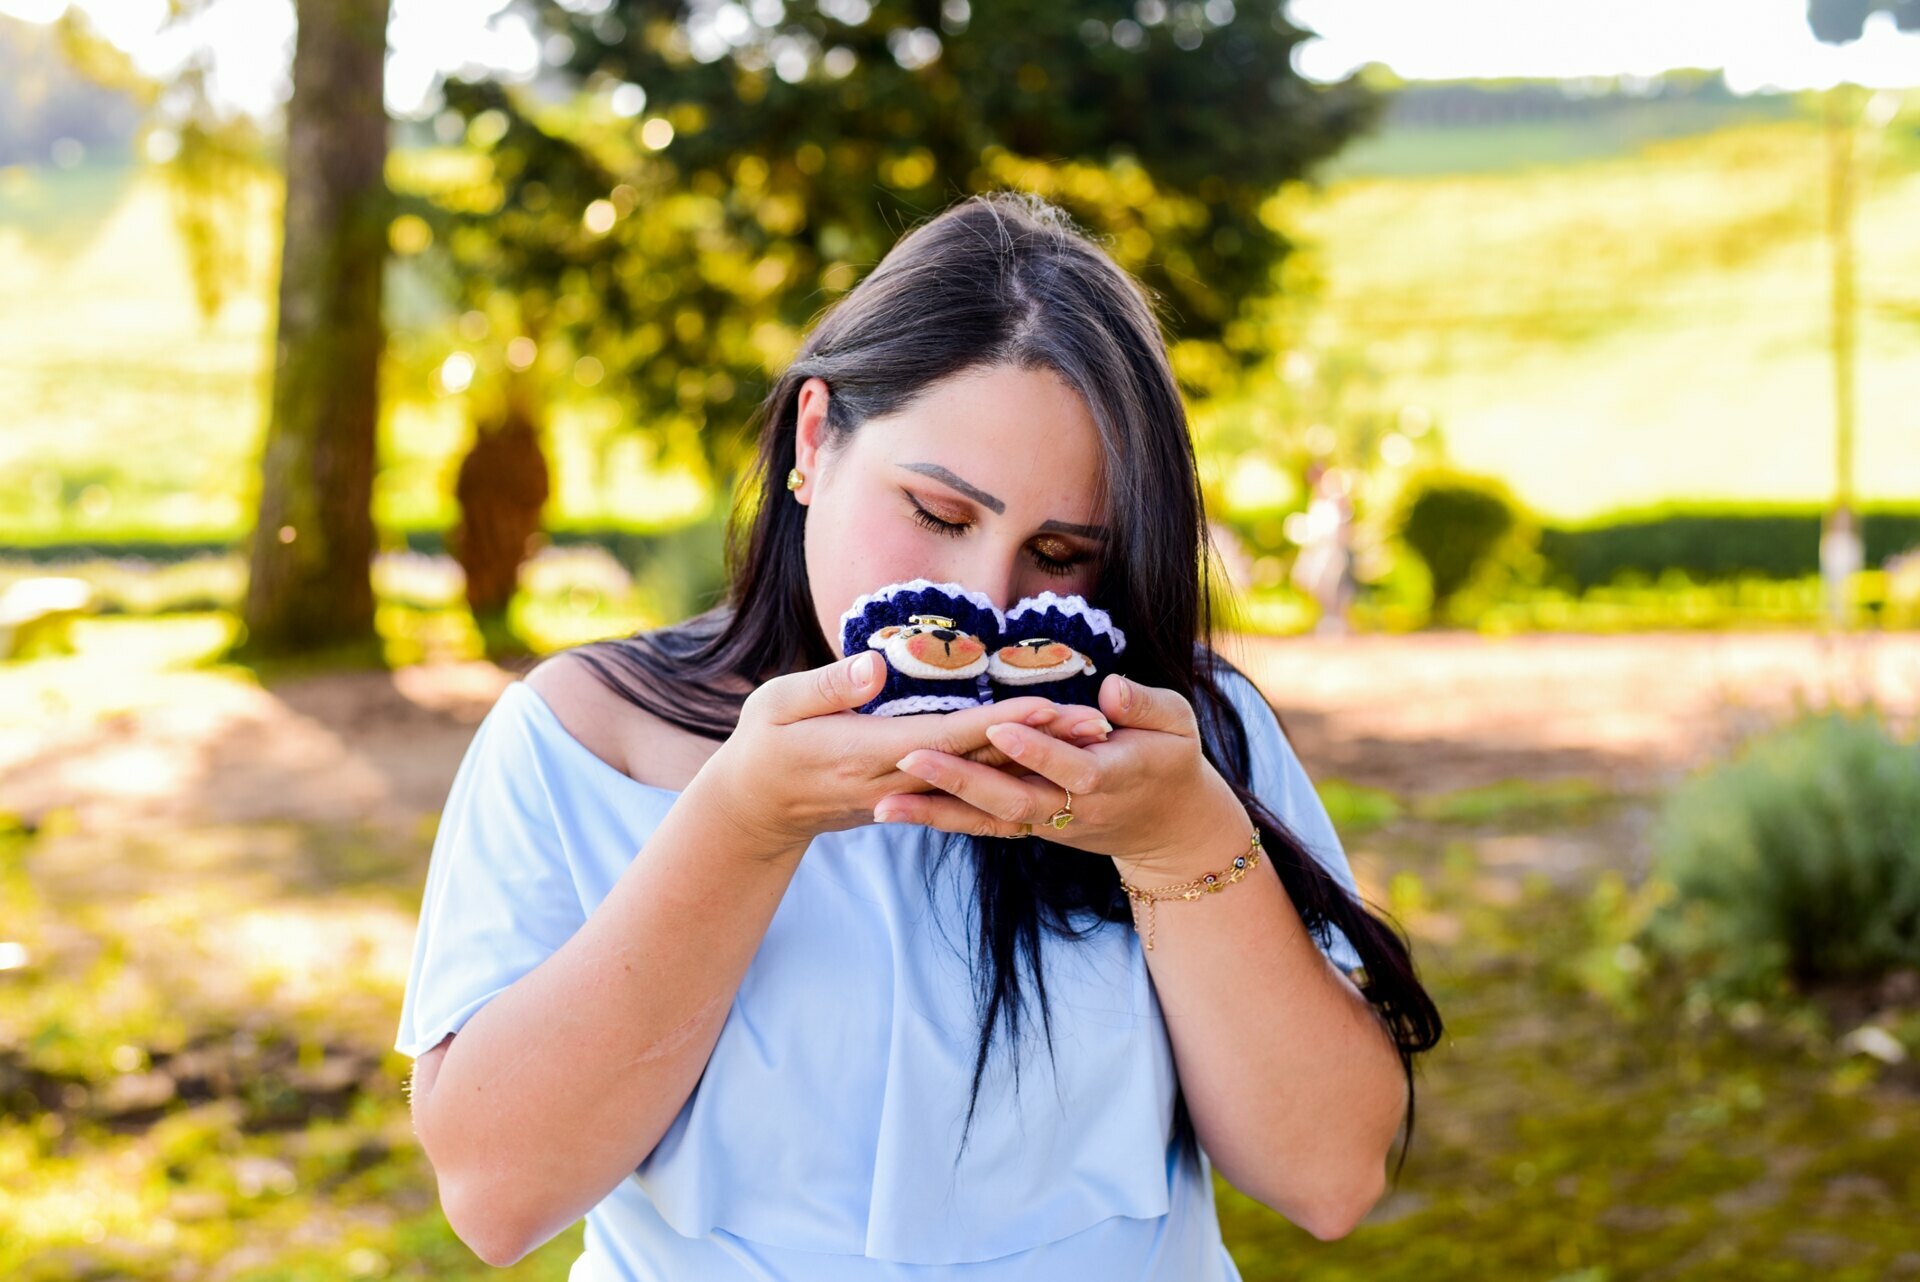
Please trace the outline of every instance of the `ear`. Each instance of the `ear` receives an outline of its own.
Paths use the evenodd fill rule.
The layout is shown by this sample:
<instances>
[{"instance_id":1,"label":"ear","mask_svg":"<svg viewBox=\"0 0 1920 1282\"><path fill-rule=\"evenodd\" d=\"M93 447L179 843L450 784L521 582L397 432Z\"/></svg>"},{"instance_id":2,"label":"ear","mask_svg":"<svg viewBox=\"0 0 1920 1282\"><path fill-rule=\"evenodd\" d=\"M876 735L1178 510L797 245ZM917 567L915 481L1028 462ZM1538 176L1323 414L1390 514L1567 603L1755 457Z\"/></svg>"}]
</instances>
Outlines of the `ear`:
<instances>
[{"instance_id":1,"label":"ear","mask_svg":"<svg viewBox=\"0 0 1920 1282\"><path fill-rule=\"evenodd\" d=\"M798 393L795 448L796 465L806 478L805 483L791 493L803 503L810 503L819 478L820 450L826 432L826 413L831 390L825 380L815 376L804 381Z\"/></svg>"},{"instance_id":2,"label":"ear","mask_svg":"<svg viewBox=\"0 0 1920 1282\"><path fill-rule=\"evenodd\" d=\"M874 649L882 646L896 634L902 630L902 625L889 625L870 633L867 644Z\"/></svg>"}]
</instances>

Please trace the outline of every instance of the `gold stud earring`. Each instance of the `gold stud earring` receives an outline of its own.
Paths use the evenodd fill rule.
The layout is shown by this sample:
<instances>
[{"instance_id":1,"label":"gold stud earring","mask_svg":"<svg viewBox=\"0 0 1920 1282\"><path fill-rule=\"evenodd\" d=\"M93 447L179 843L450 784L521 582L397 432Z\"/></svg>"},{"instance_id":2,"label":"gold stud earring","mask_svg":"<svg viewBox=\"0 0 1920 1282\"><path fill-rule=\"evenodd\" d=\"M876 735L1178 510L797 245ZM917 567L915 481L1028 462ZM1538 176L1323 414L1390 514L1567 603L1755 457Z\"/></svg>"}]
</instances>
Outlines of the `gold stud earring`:
<instances>
[{"instance_id":1,"label":"gold stud earring","mask_svg":"<svg viewBox=\"0 0 1920 1282\"><path fill-rule=\"evenodd\" d=\"M789 473L786 479L786 486L790 491L798 489L804 482L805 478L803 473L795 467L790 469Z\"/></svg>"}]
</instances>

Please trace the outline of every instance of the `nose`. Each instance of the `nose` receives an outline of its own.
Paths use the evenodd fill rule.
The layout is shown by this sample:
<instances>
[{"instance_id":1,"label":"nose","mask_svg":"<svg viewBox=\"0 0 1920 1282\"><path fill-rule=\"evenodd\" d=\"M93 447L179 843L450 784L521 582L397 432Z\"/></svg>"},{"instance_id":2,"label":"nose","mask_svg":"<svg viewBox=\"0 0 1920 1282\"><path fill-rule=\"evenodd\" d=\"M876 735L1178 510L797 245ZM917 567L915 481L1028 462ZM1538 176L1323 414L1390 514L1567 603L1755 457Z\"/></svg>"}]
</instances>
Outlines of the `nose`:
<instances>
[{"instance_id":1,"label":"nose","mask_svg":"<svg viewBox=\"0 0 1920 1282\"><path fill-rule=\"evenodd\" d=\"M948 579L984 595L1002 611L1009 609L1017 599L1014 594L1017 581L1019 549L1015 548L1005 553L984 553L980 555L957 558L948 565Z\"/></svg>"},{"instance_id":2,"label":"nose","mask_svg":"<svg viewBox=\"0 0 1920 1282\"><path fill-rule=\"evenodd\" d=\"M945 642L950 642L957 638L958 632L952 629L942 628L937 628L933 630L933 635Z\"/></svg>"},{"instance_id":3,"label":"nose","mask_svg":"<svg viewBox=\"0 0 1920 1282\"><path fill-rule=\"evenodd\" d=\"M990 544L990 540L983 535L977 539L968 538L966 547L945 549L943 553L915 561L911 575L902 570L900 578L919 576L937 582L951 582L983 595L1004 612L1020 599L1014 594L1021 580L1023 554L1020 545Z\"/></svg>"}]
</instances>

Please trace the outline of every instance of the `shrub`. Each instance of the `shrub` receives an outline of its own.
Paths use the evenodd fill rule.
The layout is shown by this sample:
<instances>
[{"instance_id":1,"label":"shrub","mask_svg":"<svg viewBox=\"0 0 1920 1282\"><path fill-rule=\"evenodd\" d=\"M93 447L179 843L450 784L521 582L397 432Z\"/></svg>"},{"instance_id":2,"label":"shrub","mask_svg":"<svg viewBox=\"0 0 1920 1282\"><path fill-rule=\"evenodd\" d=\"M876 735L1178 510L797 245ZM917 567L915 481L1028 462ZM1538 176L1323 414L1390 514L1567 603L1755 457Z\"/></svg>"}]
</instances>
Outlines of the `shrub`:
<instances>
[{"instance_id":1,"label":"shrub","mask_svg":"<svg viewBox=\"0 0 1920 1282\"><path fill-rule=\"evenodd\" d=\"M1648 920L1646 935L1654 950L1700 963L1707 986L1753 994L1777 989L1783 979L1803 985L1822 980L1871 979L1899 967L1920 966L1920 746L1891 736L1876 710L1816 712L1748 741L1731 759L1694 776L1671 793L1653 825L1654 870L1675 892Z\"/></svg>"},{"instance_id":2,"label":"shrub","mask_svg":"<svg viewBox=\"0 0 1920 1282\"><path fill-rule=\"evenodd\" d=\"M1413 477L1401 498L1397 523L1399 536L1427 567L1432 583L1432 612L1436 618L1448 616L1452 602L1483 568L1498 560L1504 546L1526 536L1529 528L1507 486L1495 479L1442 469L1433 469Z\"/></svg>"},{"instance_id":3,"label":"shrub","mask_svg":"<svg viewBox=\"0 0 1920 1282\"><path fill-rule=\"evenodd\" d=\"M1551 523L1541 531L1540 551L1548 568L1547 579L1575 591L1615 582L1636 571L1652 580L1668 570L1683 570L1694 583L1731 581L1748 575L1782 580L1819 574L1818 545L1825 514L1824 504L1688 502L1613 512L1576 523ZM1875 504L1857 510L1866 567L1882 566L1905 549L1920 548L1920 506Z\"/></svg>"}]
</instances>

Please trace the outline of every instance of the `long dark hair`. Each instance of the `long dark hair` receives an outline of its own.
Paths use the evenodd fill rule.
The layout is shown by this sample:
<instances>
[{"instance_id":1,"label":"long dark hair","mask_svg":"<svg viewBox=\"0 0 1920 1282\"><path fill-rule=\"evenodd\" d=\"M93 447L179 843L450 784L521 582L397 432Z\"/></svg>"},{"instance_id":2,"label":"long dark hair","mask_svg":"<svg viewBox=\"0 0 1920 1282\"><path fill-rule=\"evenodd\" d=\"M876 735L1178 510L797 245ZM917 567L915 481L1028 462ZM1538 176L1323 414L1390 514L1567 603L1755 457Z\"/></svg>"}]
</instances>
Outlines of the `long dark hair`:
<instances>
[{"instance_id":1,"label":"long dark hair","mask_svg":"<svg viewBox=\"0 0 1920 1282\"><path fill-rule=\"evenodd\" d=\"M1130 679L1177 691L1195 706L1207 754L1252 816L1283 886L1310 931L1337 925L1365 964L1354 978L1391 1033L1408 1084L1407 1142L1412 1138L1413 1055L1436 1046L1443 1028L1438 1009L1419 981L1405 939L1346 890L1250 790L1249 739L1220 680L1234 666L1212 648L1213 556L1186 415L1154 310L1144 288L1056 207L1031 194L1002 191L968 197L910 230L863 280L823 314L757 409L758 451L729 515L725 551L727 599L682 623L574 649L621 697L691 732L724 740L736 726L744 689L781 674L826 665L836 658L814 612L803 553L804 507L788 497L783 481L794 464L798 391L812 377L828 383L827 445L839 446L868 419L898 411L941 379L999 365L1052 371L1083 396L1102 437L1109 541L1091 597L1106 609L1128 638L1121 668ZM1062 939L1081 938L1066 916L1089 909L1102 921L1131 921L1130 905L1111 861L1063 856L1041 837L989 838L953 835L946 848L971 849L978 924L981 1026L962 1150L1000 1016L1018 1046L1023 1009L1018 958L1033 976L1050 1056L1051 1024L1039 952L1041 926ZM1183 1095L1176 1097L1176 1134L1189 1146L1195 1139Z\"/></svg>"}]
</instances>

